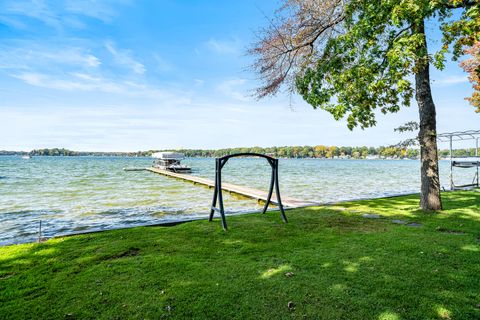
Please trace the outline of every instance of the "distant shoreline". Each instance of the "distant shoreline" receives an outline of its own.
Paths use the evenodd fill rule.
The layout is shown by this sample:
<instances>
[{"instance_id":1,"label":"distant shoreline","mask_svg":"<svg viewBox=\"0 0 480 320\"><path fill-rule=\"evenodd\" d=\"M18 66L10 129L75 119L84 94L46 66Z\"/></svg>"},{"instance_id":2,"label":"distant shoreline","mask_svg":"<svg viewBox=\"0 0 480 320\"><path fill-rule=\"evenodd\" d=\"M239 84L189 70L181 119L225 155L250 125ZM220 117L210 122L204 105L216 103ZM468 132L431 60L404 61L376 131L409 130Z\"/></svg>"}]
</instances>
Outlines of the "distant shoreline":
<instances>
[{"instance_id":1,"label":"distant shoreline","mask_svg":"<svg viewBox=\"0 0 480 320\"><path fill-rule=\"evenodd\" d=\"M97 156L139 157L150 157L153 153L161 151L174 151L183 153L185 156L190 158L197 157L201 158L218 157L230 154L239 153L257 153L266 154L278 158L299 158L303 159L307 158L344 159L364 159L368 160L385 159L419 159L419 149L392 146L370 147L344 147L318 145L316 146L292 146L270 147L249 147L217 149L183 149L151 150L131 152L74 151L62 148L37 149L30 151L12 151L0 150L0 156ZM466 157L475 155L475 148L469 149L460 149L454 150L454 156L459 157ZM449 157L449 150L443 149L439 151L439 159Z\"/></svg>"},{"instance_id":2,"label":"distant shoreline","mask_svg":"<svg viewBox=\"0 0 480 320\"><path fill-rule=\"evenodd\" d=\"M323 157L275 157L278 159L291 159L328 160L365 160L369 161L380 160L421 160L418 158L407 158L409 157L399 158L382 157L374 158L363 158L341 157L335 157L331 158ZM102 154L98 155L55 155L57 156L49 155L36 155L32 157L51 158L72 158L77 157L90 158L112 157L121 158L152 158L148 155L141 156L119 155ZM20 153L16 154L0 154L0 158L3 157L19 157L24 156L29 154L27 153ZM187 159L192 158L206 158L204 159L212 158L210 159L216 158L213 156L192 156L188 157L184 157ZM447 157L438 158L440 161L449 160Z\"/></svg>"}]
</instances>

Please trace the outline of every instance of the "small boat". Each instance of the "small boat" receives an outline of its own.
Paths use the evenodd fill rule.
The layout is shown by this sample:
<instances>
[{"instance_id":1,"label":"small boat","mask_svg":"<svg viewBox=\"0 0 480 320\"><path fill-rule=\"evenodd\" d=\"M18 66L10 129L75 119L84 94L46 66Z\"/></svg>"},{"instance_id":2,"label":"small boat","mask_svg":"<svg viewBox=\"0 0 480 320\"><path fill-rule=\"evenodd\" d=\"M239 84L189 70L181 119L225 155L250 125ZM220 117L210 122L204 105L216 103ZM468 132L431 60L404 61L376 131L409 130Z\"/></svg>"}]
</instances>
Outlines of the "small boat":
<instances>
[{"instance_id":1,"label":"small boat","mask_svg":"<svg viewBox=\"0 0 480 320\"><path fill-rule=\"evenodd\" d=\"M176 152L158 152L151 155L155 159L152 166L159 169L170 171L178 173L190 173L192 169L188 166L181 164L181 160L185 159L184 154Z\"/></svg>"},{"instance_id":2,"label":"small boat","mask_svg":"<svg viewBox=\"0 0 480 320\"><path fill-rule=\"evenodd\" d=\"M24 159L28 159L32 158L28 155L25 155L20 158Z\"/></svg>"}]
</instances>

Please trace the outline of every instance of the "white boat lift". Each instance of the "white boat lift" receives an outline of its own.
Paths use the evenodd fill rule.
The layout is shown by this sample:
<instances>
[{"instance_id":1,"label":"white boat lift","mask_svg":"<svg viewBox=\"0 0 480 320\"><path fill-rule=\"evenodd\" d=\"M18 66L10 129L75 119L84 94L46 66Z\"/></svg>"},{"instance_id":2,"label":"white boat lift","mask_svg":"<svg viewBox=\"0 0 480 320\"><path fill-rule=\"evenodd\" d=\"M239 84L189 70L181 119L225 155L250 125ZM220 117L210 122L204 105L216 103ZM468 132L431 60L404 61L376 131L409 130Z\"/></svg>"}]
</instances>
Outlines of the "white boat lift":
<instances>
[{"instance_id":1,"label":"white boat lift","mask_svg":"<svg viewBox=\"0 0 480 320\"><path fill-rule=\"evenodd\" d=\"M445 133L437 135L437 140L441 142L449 142L450 147L450 151L449 155L450 159L450 188L451 190L467 188L472 187L480 187L479 176L480 159L479 154L479 150L480 130L470 130L466 131L456 131L458 132ZM453 143L461 141L469 141L467 140L475 141L475 155L467 157L453 157ZM476 168L475 174L471 184L461 185L455 185L453 175L455 167L460 168Z\"/></svg>"},{"instance_id":2,"label":"white boat lift","mask_svg":"<svg viewBox=\"0 0 480 320\"><path fill-rule=\"evenodd\" d=\"M152 166L156 168L168 171L179 173L191 173L191 168L185 165L182 165L180 161L184 159L184 154L176 152L157 152L152 154L152 157L155 159Z\"/></svg>"}]
</instances>

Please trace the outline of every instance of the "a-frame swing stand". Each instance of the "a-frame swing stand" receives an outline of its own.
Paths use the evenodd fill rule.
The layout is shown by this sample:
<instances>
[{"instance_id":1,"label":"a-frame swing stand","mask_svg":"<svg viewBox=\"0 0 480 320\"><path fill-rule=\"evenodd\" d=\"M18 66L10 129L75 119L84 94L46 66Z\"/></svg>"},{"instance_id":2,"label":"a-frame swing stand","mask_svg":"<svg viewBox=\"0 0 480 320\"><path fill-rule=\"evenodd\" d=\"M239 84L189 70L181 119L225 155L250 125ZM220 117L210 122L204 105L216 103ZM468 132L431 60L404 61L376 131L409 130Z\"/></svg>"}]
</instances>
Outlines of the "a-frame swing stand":
<instances>
[{"instance_id":1,"label":"a-frame swing stand","mask_svg":"<svg viewBox=\"0 0 480 320\"><path fill-rule=\"evenodd\" d=\"M221 172L223 167L230 158L248 156L265 158L271 166L272 170L270 185L266 201L262 211L262 215L266 212L270 203L272 203L271 199L274 187L275 187L276 199L276 203L280 210L283 221L288 223L281 200L278 179L278 159L266 155L254 153L238 153L236 154L228 155L215 159L215 181L214 192L210 214L209 221L212 221L215 211L219 212L221 217L222 226L225 231L227 230L227 226L223 201ZM216 206L218 200L218 209Z\"/></svg>"}]
</instances>

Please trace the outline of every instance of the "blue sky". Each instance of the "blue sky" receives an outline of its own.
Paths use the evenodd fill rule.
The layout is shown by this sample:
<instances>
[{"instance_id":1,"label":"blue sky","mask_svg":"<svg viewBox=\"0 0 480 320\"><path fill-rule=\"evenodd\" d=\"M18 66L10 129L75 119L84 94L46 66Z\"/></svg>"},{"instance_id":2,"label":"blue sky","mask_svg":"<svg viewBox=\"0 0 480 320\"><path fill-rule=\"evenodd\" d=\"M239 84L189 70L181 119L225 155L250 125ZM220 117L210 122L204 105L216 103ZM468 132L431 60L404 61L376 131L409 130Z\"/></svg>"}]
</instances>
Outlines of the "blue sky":
<instances>
[{"instance_id":1,"label":"blue sky","mask_svg":"<svg viewBox=\"0 0 480 320\"><path fill-rule=\"evenodd\" d=\"M375 146L392 144L403 138L392 130L404 123L418 118L416 103L396 114L379 115L377 128L349 131L344 121L335 121L327 112L313 109L298 98L285 95L259 101L252 98L251 94L257 83L248 66L253 59L245 54L247 48L255 39L255 32L267 23L265 16L271 16L278 5L275 1L248 0L240 1L152 1L107 0L103 1L42 1L0 0L0 149L17 150L51 147L63 147L75 150L129 151L170 148L216 148L246 146L317 145L364 145ZM465 75L455 62L451 62L443 72L432 71L434 97L437 107L439 132L467 129L479 129L480 118L463 98L471 94L471 87ZM435 35L430 40L434 47L439 42Z\"/></svg>"}]
</instances>

